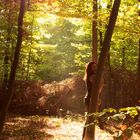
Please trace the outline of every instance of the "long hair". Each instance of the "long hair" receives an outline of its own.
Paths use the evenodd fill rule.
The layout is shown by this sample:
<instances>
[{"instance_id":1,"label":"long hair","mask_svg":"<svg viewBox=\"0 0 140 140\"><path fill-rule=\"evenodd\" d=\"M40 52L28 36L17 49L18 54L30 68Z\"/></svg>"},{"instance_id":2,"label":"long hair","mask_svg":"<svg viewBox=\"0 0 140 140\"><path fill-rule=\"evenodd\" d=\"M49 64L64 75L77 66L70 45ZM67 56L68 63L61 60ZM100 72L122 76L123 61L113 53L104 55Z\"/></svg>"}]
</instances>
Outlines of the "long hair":
<instances>
[{"instance_id":1,"label":"long hair","mask_svg":"<svg viewBox=\"0 0 140 140\"><path fill-rule=\"evenodd\" d=\"M95 74L95 71L91 68L93 67L91 66L96 64L96 62L92 62L94 61L90 62L86 65L85 74L83 80L86 81L87 81L90 76L90 75Z\"/></svg>"}]
</instances>

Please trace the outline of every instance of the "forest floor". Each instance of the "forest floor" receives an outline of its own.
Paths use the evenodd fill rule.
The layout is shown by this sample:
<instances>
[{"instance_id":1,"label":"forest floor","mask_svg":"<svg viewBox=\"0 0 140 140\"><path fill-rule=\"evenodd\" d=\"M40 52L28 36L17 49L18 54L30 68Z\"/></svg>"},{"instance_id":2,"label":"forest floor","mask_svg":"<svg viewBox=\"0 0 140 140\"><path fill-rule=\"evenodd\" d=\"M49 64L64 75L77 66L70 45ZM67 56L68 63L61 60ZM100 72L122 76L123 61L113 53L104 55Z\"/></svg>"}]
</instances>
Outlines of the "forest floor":
<instances>
[{"instance_id":1,"label":"forest floor","mask_svg":"<svg viewBox=\"0 0 140 140\"><path fill-rule=\"evenodd\" d=\"M1 136L0 140L80 140L82 139L82 135L84 122L84 117L78 117L74 118L72 117L62 118L55 117L37 116L22 116L8 115L8 116L4 129L2 137ZM113 138L110 134L105 131L102 130L97 127L96 128L96 140L113 140ZM131 140L139 140L138 136L136 135L135 134Z\"/></svg>"}]
</instances>

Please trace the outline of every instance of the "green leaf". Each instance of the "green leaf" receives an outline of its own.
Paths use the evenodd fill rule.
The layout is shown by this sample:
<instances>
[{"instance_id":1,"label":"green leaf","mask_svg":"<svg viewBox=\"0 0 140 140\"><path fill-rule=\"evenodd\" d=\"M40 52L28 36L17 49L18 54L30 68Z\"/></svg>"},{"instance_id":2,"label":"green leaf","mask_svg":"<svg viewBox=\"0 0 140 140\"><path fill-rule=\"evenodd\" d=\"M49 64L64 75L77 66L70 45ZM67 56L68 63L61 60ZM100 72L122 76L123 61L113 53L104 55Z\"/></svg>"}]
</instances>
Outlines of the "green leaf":
<instances>
[{"instance_id":1,"label":"green leaf","mask_svg":"<svg viewBox=\"0 0 140 140\"><path fill-rule=\"evenodd\" d=\"M133 133L133 129L130 127L129 127L124 131L124 135L126 135L129 139L131 137Z\"/></svg>"}]
</instances>

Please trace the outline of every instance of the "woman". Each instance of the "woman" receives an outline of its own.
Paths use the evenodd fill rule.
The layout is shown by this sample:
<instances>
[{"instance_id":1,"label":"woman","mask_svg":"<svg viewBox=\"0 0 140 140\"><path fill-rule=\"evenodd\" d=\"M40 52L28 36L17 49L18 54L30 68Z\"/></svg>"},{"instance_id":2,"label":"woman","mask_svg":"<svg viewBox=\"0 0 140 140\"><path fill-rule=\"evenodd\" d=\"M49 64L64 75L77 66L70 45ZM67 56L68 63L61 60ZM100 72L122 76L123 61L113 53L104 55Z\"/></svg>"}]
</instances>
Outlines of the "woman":
<instances>
[{"instance_id":1,"label":"woman","mask_svg":"<svg viewBox=\"0 0 140 140\"><path fill-rule=\"evenodd\" d=\"M87 91L85 97L84 98L84 102L86 106L88 112L90 101L92 89L92 84L93 86L94 82L96 71L96 63L94 62L89 62L86 66L84 78L83 78L86 84ZM84 127L83 132L82 140L84 139L86 127ZM86 126L87 122L87 120L85 123Z\"/></svg>"},{"instance_id":2,"label":"woman","mask_svg":"<svg viewBox=\"0 0 140 140\"><path fill-rule=\"evenodd\" d=\"M93 86L96 72L96 62L89 62L86 67L85 73L84 80L86 83L87 90L86 94L84 98L84 102L87 108L88 109L90 101L92 89L92 84Z\"/></svg>"},{"instance_id":3,"label":"woman","mask_svg":"<svg viewBox=\"0 0 140 140\"><path fill-rule=\"evenodd\" d=\"M84 102L86 106L88 112L91 97L92 89L92 87L95 81L95 77L97 65L96 62L89 62L86 67L85 73L84 80L86 83L87 90L86 94L84 98ZM100 95L103 87L103 80L102 79L100 86L99 93ZM82 140L84 139L85 131L85 126L83 132ZM86 126L87 122L86 120L85 124ZM101 98L100 101L101 103Z\"/></svg>"}]
</instances>

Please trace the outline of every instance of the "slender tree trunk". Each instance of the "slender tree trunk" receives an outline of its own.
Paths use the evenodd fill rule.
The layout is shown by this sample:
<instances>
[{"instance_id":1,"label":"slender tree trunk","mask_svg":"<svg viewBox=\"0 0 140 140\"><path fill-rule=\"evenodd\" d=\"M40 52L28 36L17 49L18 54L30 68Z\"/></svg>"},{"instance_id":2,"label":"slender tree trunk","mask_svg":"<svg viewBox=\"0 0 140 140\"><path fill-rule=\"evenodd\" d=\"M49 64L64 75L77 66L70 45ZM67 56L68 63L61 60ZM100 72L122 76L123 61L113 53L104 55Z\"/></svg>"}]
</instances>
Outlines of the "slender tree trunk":
<instances>
[{"instance_id":1,"label":"slender tree trunk","mask_svg":"<svg viewBox=\"0 0 140 140\"><path fill-rule=\"evenodd\" d=\"M10 56L9 51L9 47L8 46L10 45L7 45L4 52L4 56L3 67L4 67L3 72L3 93L5 93L7 89L8 80L9 72L9 54Z\"/></svg>"},{"instance_id":2,"label":"slender tree trunk","mask_svg":"<svg viewBox=\"0 0 140 140\"><path fill-rule=\"evenodd\" d=\"M98 11L97 4L97 0L93 0L93 15L94 13L92 24L92 61L96 62L97 64L98 58L98 50L97 52L98 48L98 39L97 24L97 15ZM83 136L82 140L84 138L85 134L86 127L85 129L84 127L83 132Z\"/></svg>"},{"instance_id":3,"label":"slender tree trunk","mask_svg":"<svg viewBox=\"0 0 140 140\"><path fill-rule=\"evenodd\" d=\"M109 71L110 72L111 72L110 59L110 45L109 48L107 56L107 67ZM112 4L112 0L110 0L107 6L108 11L110 11ZM106 27L107 29L107 26Z\"/></svg>"},{"instance_id":4,"label":"slender tree trunk","mask_svg":"<svg viewBox=\"0 0 140 140\"><path fill-rule=\"evenodd\" d=\"M103 31L99 30L98 33L99 31L99 41L100 45L99 49L101 50L101 49L103 45ZM99 24L100 29L101 28L103 27L102 22L103 21L99 21L98 26ZM101 3L101 0L99 2L99 12L102 8Z\"/></svg>"},{"instance_id":5,"label":"slender tree trunk","mask_svg":"<svg viewBox=\"0 0 140 140\"><path fill-rule=\"evenodd\" d=\"M139 51L138 64L138 69L137 82L137 95L139 100L140 100L140 37L139 40ZM140 10L139 8L138 15L140 18ZM139 1L140 3L140 0L138 0ZM140 101L139 101L139 102L140 102Z\"/></svg>"},{"instance_id":6,"label":"slender tree trunk","mask_svg":"<svg viewBox=\"0 0 140 140\"><path fill-rule=\"evenodd\" d=\"M108 97L105 98L108 98L107 103L108 101L108 106L106 107L113 107L114 105L114 99L113 101L114 97L115 94L112 94L111 87L112 82L111 81L111 73L112 69L111 71L110 57L110 47L109 45L109 49L107 57L107 61L108 75ZM110 0L110 1L107 7L108 9L109 11L112 6L113 0Z\"/></svg>"},{"instance_id":7,"label":"slender tree trunk","mask_svg":"<svg viewBox=\"0 0 140 140\"><path fill-rule=\"evenodd\" d=\"M138 76L137 77L138 81L137 84L138 82L137 89L137 94L140 101L140 89L139 91L140 87L140 38L139 40L139 53L138 66Z\"/></svg>"},{"instance_id":8,"label":"slender tree trunk","mask_svg":"<svg viewBox=\"0 0 140 140\"><path fill-rule=\"evenodd\" d=\"M10 51L11 37L11 32L12 26L10 25L11 19L11 14L9 9L7 16L7 21L8 25L7 30L7 35L6 44L4 52L4 58L3 65L4 63L3 67L4 65L3 76L3 93L5 93L7 89L8 83L9 74L9 70L10 64L9 65L10 57ZM7 6L5 2L5 6L7 9L6 5Z\"/></svg>"},{"instance_id":9,"label":"slender tree trunk","mask_svg":"<svg viewBox=\"0 0 140 140\"><path fill-rule=\"evenodd\" d=\"M31 55L32 51L31 53L31 47L29 50L28 60L27 67L27 73L26 80L30 79L30 67Z\"/></svg>"},{"instance_id":10,"label":"slender tree trunk","mask_svg":"<svg viewBox=\"0 0 140 140\"><path fill-rule=\"evenodd\" d=\"M105 62L109 48L113 32L117 17L118 13L121 0L115 0L114 3L110 17L109 22L106 33L105 32L105 36L102 49L101 52L98 64L97 71L95 79L95 82L92 89L91 100L89 110L88 114L89 113L93 113L98 111L98 103L99 95L98 95L100 87L101 80L103 76ZM91 125L93 126L88 126L86 130L86 134L85 135L84 140L95 140L95 126ZM92 123L93 121L92 117L88 117L87 120L88 124Z\"/></svg>"},{"instance_id":11,"label":"slender tree trunk","mask_svg":"<svg viewBox=\"0 0 140 140\"><path fill-rule=\"evenodd\" d=\"M98 14L97 9L97 0L93 0L93 15L94 13L92 24L92 60L96 62L97 62L98 57L97 54L98 44L98 40L97 25L97 12Z\"/></svg>"},{"instance_id":12,"label":"slender tree trunk","mask_svg":"<svg viewBox=\"0 0 140 140\"><path fill-rule=\"evenodd\" d=\"M30 79L30 65L31 59L32 49L30 45L29 48L29 53L28 58L27 69L27 73L26 80ZM34 19L34 15L31 23L31 36L30 43L32 46L33 40L33 29Z\"/></svg>"},{"instance_id":13,"label":"slender tree trunk","mask_svg":"<svg viewBox=\"0 0 140 140\"><path fill-rule=\"evenodd\" d=\"M113 104L111 103L113 98L112 97L113 95L111 93L111 79L110 77L111 75L110 76L111 72L110 57L110 47L109 45L109 50L107 56L105 67L106 67L107 85L108 85L107 92L104 93L102 97L103 101L104 104L101 104L100 109L98 110L102 110L104 108L109 107ZM101 31L99 31L100 41L100 51L101 51L103 44L103 32ZM108 12L110 12L112 5L112 0L110 0L109 2L108 0L107 7ZM100 2L99 9L102 10L101 8L103 7L101 5L102 1L100 1ZM100 20L99 25L101 29L103 25L102 26L102 21L101 22ZM107 25L105 25L106 30L107 29Z\"/></svg>"},{"instance_id":14,"label":"slender tree trunk","mask_svg":"<svg viewBox=\"0 0 140 140\"><path fill-rule=\"evenodd\" d=\"M20 10L18 18L18 29L17 42L14 55L14 60L12 65L11 68L10 76L8 84L8 88L7 93L5 97L4 102L2 106L2 109L0 115L0 135L1 135L5 120L6 114L8 110L8 109L12 96L13 93L12 92L15 79L16 73L17 68L19 59L20 52L22 41L22 30L23 20L25 8L25 0L21 0L20 6Z\"/></svg>"}]
</instances>

